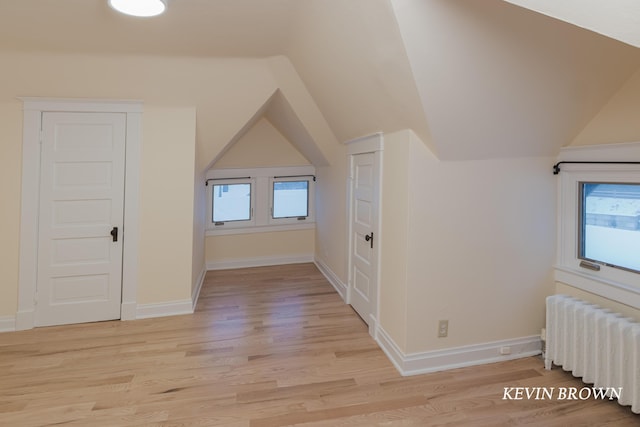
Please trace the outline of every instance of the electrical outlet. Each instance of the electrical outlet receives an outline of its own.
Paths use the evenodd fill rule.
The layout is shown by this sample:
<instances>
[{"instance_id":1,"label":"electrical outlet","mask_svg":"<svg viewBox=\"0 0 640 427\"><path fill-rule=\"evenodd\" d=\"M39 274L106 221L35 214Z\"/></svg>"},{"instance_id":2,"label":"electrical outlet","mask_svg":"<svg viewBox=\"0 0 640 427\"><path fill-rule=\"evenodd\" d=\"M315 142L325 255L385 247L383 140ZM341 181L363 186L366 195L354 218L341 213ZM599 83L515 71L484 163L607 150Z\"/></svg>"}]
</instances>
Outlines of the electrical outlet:
<instances>
[{"instance_id":1,"label":"electrical outlet","mask_svg":"<svg viewBox=\"0 0 640 427\"><path fill-rule=\"evenodd\" d=\"M438 337L447 337L448 335L448 320L440 320L438 324Z\"/></svg>"}]
</instances>

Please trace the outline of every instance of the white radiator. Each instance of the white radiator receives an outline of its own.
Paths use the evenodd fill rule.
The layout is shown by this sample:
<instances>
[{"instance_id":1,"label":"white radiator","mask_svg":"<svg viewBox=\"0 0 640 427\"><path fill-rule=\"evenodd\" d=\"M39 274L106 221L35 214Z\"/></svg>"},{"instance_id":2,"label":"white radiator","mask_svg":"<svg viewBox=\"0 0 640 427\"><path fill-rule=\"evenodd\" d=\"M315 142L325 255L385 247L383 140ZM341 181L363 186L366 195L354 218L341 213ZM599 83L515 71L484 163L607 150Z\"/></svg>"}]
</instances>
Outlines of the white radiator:
<instances>
[{"instance_id":1,"label":"white radiator","mask_svg":"<svg viewBox=\"0 0 640 427\"><path fill-rule=\"evenodd\" d=\"M574 376L582 378L584 382L596 388L613 389L619 391L618 401L621 405L630 406L633 413L640 414L640 324L632 320L593 304L563 295L553 295L546 298L546 340L545 369L551 369L552 364L559 365L566 371L571 371Z\"/></svg>"}]
</instances>

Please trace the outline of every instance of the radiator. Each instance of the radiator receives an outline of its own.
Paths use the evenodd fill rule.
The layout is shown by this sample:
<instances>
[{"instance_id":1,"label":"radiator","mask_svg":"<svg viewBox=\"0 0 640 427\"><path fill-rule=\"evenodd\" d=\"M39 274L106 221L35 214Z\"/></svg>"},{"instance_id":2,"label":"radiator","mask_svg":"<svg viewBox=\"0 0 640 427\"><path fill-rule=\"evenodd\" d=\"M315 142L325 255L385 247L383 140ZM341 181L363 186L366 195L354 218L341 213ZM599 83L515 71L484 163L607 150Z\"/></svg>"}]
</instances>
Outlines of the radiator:
<instances>
[{"instance_id":1,"label":"radiator","mask_svg":"<svg viewBox=\"0 0 640 427\"><path fill-rule=\"evenodd\" d=\"M617 390L616 396L620 405L630 406L633 413L640 414L640 323L593 304L563 295L553 295L546 298L546 339L545 368L550 370L553 364L561 366L565 371L571 371L574 376L579 377L587 384L593 384L593 388L603 388Z\"/></svg>"}]
</instances>

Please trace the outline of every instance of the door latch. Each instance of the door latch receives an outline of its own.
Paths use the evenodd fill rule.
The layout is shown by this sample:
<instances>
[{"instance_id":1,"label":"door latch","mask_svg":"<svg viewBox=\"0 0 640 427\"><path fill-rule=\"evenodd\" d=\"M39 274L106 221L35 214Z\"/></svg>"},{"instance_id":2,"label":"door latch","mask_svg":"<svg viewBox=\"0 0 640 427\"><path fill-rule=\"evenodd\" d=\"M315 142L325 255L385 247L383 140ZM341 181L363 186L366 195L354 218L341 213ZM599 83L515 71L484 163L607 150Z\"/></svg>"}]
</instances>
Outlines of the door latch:
<instances>
[{"instance_id":1,"label":"door latch","mask_svg":"<svg viewBox=\"0 0 640 427\"><path fill-rule=\"evenodd\" d=\"M113 227L113 228L110 233L112 237L112 241L115 242L119 241L118 240L118 227Z\"/></svg>"},{"instance_id":2,"label":"door latch","mask_svg":"<svg viewBox=\"0 0 640 427\"><path fill-rule=\"evenodd\" d=\"M370 246L373 250L373 244L374 234L372 231L370 235L366 235L365 238L366 241L370 242Z\"/></svg>"}]
</instances>

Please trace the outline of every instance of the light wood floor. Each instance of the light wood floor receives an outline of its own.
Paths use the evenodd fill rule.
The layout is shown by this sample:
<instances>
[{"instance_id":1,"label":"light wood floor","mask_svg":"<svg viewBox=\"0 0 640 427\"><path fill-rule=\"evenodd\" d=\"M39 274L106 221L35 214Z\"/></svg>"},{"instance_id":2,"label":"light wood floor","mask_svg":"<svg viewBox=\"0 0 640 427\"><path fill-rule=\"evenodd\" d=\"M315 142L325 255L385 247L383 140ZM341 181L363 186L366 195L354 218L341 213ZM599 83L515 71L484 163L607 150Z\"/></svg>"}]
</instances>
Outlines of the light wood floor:
<instances>
[{"instance_id":1,"label":"light wood floor","mask_svg":"<svg viewBox=\"0 0 640 427\"><path fill-rule=\"evenodd\" d=\"M546 372L538 357L405 378L401 377L368 334L366 327L337 294L312 264L208 272L195 315L122 322L108 322L47 328L0 334L0 425L21 427L51 425L106 426L207 426L260 427L292 425L317 426L494 426L527 424L547 426L638 426L640 417L613 401L502 401L503 387L584 386L581 382L558 368Z\"/></svg>"}]
</instances>

